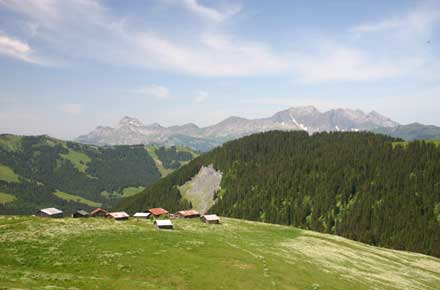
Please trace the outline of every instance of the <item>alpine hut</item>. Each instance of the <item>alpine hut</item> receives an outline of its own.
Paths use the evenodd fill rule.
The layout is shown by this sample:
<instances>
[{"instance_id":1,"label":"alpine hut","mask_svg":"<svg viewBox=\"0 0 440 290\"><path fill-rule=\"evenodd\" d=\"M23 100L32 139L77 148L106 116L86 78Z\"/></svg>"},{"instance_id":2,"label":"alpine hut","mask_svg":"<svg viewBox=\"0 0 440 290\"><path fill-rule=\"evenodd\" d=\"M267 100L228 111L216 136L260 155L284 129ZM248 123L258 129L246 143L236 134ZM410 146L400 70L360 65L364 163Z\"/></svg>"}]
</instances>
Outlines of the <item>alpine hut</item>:
<instances>
[{"instance_id":1,"label":"alpine hut","mask_svg":"<svg viewBox=\"0 0 440 290\"><path fill-rule=\"evenodd\" d=\"M179 218L196 218L200 217L200 213L198 211L194 210L182 210L184 211L179 211L174 215Z\"/></svg>"},{"instance_id":2,"label":"alpine hut","mask_svg":"<svg viewBox=\"0 0 440 290\"><path fill-rule=\"evenodd\" d=\"M147 209L147 213L150 213L153 217L157 218L161 216L168 216L168 211L162 208L152 208L148 210Z\"/></svg>"},{"instance_id":3,"label":"alpine hut","mask_svg":"<svg viewBox=\"0 0 440 290\"><path fill-rule=\"evenodd\" d=\"M71 215L73 216L71 217L76 218L87 218L91 215L86 211L82 210L79 210Z\"/></svg>"},{"instance_id":4,"label":"alpine hut","mask_svg":"<svg viewBox=\"0 0 440 290\"><path fill-rule=\"evenodd\" d=\"M36 214L36 216L43 217L58 218L62 218L63 216L63 211L60 210L55 208L47 208L39 210Z\"/></svg>"},{"instance_id":5,"label":"alpine hut","mask_svg":"<svg viewBox=\"0 0 440 290\"><path fill-rule=\"evenodd\" d=\"M149 218L151 214L148 212L137 212L139 213L135 213L133 216L133 217L141 219L147 219Z\"/></svg>"},{"instance_id":6,"label":"alpine hut","mask_svg":"<svg viewBox=\"0 0 440 290\"><path fill-rule=\"evenodd\" d=\"M171 221L171 220L166 219L168 220L155 220L154 225L155 223L155 226L159 229L173 229L173 225Z\"/></svg>"},{"instance_id":7,"label":"alpine hut","mask_svg":"<svg viewBox=\"0 0 440 290\"><path fill-rule=\"evenodd\" d=\"M129 216L126 212L110 212L107 216L107 217L112 218L116 220L128 220Z\"/></svg>"},{"instance_id":8,"label":"alpine hut","mask_svg":"<svg viewBox=\"0 0 440 290\"><path fill-rule=\"evenodd\" d=\"M106 217L108 215L108 211L104 210L106 209L99 208L94 209L90 214L93 217Z\"/></svg>"},{"instance_id":9,"label":"alpine hut","mask_svg":"<svg viewBox=\"0 0 440 290\"><path fill-rule=\"evenodd\" d=\"M215 214L211 214L209 215L205 215L201 217L201 219L204 223L213 224L219 224L220 222L220 218Z\"/></svg>"}]
</instances>

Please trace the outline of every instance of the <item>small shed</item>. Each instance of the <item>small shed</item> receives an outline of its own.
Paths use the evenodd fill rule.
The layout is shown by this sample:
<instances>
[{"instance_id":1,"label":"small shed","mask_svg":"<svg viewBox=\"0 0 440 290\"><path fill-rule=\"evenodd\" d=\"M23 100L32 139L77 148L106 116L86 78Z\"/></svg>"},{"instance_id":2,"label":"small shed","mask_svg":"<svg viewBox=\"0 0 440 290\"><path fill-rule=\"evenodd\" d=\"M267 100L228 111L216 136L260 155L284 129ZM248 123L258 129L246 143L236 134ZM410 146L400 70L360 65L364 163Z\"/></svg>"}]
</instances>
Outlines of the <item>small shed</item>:
<instances>
[{"instance_id":1,"label":"small shed","mask_svg":"<svg viewBox=\"0 0 440 290\"><path fill-rule=\"evenodd\" d=\"M133 217L143 219L147 219L149 218L151 214L149 212L143 213L145 212L137 212L139 213L135 213L133 216Z\"/></svg>"},{"instance_id":2,"label":"small shed","mask_svg":"<svg viewBox=\"0 0 440 290\"><path fill-rule=\"evenodd\" d=\"M112 218L116 220L128 220L129 216L126 212L110 212L107 216L107 217Z\"/></svg>"},{"instance_id":3,"label":"small shed","mask_svg":"<svg viewBox=\"0 0 440 290\"><path fill-rule=\"evenodd\" d=\"M106 217L108 215L108 211L104 210L106 209L99 208L94 209L90 214L93 217Z\"/></svg>"},{"instance_id":4,"label":"small shed","mask_svg":"<svg viewBox=\"0 0 440 290\"><path fill-rule=\"evenodd\" d=\"M171 221L172 220L155 220L155 223L154 221L155 226L159 229L173 229L173 225Z\"/></svg>"},{"instance_id":5,"label":"small shed","mask_svg":"<svg viewBox=\"0 0 440 290\"><path fill-rule=\"evenodd\" d=\"M211 224L219 224L220 222L220 218L215 214L211 214L209 215L205 215L201 217L201 220L206 223Z\"/></svg>"},{"instance_id":6,"label":"small shed","mask_svg":"<svg viewBox=\"0 0 440 290\"><path fill-rule=\"evenodd\" d=\"M47 208L39 210L36 214L36 216L43 217L58 218L62 218L63 216L63 211L60 210L55 208Z\"/></svg>"},{"instance_id":7,"label":"small shed","mask_svg":"<svg viewBox=\"0 0 440 290\"><path fill-rule=\"evenodd\" d=\"M152 208L146 211L146 212L151 214L153 216L157 218L158 217L170 214L168 212L168 211L162 208Z\"/></svg>"},{"instance_id":8,"label":"small shed","mask_svg":"<svg viewBox=\"0 0 440 290\"><path fill-rule=\"evenodd\" d=\"M200 217L200 213L198 211L194 210L182 210L184 211L179 211L176 213L176 217L181 218L196 218Z\"/></svg>"},{"instance_id":9,"label":"small shed","mask_svg":"<svg viewBox=\"0 0 440 290\"><path fill-rule=\"evenodd\" d=\"M78 211L72 214L72 217L75 218L88 218L90 215L87 211L81 210Z\"/></svg>"}]
</instances>

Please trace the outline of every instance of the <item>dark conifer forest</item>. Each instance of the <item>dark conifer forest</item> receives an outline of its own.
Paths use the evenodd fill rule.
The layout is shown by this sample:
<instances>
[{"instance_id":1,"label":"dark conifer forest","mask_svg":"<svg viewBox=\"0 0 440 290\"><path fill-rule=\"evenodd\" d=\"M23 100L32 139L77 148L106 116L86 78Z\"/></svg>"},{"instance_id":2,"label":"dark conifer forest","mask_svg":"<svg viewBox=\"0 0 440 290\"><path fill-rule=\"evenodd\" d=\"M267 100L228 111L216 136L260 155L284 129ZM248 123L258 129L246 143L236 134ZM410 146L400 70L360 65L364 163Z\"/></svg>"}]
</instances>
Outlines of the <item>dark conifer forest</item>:
<instances>
[{"instance_id":1,"label":"dark conifer forest","mask_svg":"<svg viewBox=\"0 0 440 290\"><path fill-rule=\"evenodd\" d=\"M120 208L133 212L152 206L162 206L172 211L190 207L190 202L182 199L178 188L196 174L202 165L212 165L223 173L221 189L216 195L216 203L209 211L225 216L288 225L338 235L377 246L414 251L440 257L440 148L434 144L417 141L401 145L394 138L370 133L318 133L311 136L304 132L285 132L274 131L252 135L230 142L198 158L150 186L142 193L125 199L119 204Z\"/></svg>"},{"instance_id":2,"label":"dark conifer forest","mask_svg":"<svg viewBox=\"0 0 440 290\"><path fill-rule=\"evenodd\" d=\"M47 207L57 207L66 211L70 212L80 209L89 209L99 206L110 208L126 193L125 189L134 190L147 186L160 179L161 174L156 162L144 145L128 145L101 147L57 140L46 136L18 136L5 134L0 136L0 194L9 198L9 200L0 200L0 214L27 214L34 213L37 209ZM182 152L167 148L151 147L152 151L159 152L161 159L170 164L175 168L181 167L181 160L189 160L194 156L186 150Z\"/></svg>"}]
</instances>

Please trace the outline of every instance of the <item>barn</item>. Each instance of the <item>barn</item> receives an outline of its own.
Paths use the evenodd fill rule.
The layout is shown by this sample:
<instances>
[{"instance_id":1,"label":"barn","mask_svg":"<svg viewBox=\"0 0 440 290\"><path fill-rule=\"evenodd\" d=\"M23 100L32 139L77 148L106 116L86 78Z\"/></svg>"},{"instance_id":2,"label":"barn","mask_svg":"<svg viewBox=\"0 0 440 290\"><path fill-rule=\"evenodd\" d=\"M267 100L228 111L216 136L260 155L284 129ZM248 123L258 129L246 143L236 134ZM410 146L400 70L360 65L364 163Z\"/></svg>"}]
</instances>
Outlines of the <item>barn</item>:
<instances>
[{"instance_id":1,"label":"barn","mask_svg":"<svg viewBox=\"0 0 440 290\"><path fill-rule=\"evenodd\" d=\"M72 217L75 218L88 218L90 215L87 211L81 210L78 211L72 214Z\"/></svg>"},{"instance_id":2,"label":"barn","mask_svg":"<svg viewBox=\"0 0 440 290\"><path fill-rule=\"evenodd\" d=\"M200 213L198 211L194 210L182 210L184 211L179 211L174 215L179 218L196 218L200 217Z\"/></svg>"},{"instance_id":3,"label":"barn","mask_svg":"<svg viewBox=\"0 0 440 290\"><path fill-rule=\"evenodd\" d=\"M156 218L162 216L168 216L168 211L162 208L152 208L146 211L146 212L151 214L152 216Z\"/></svg>"},{"instance_id":4,"label":"barn","mask_svg":"<svg viewBox=\"0 0 440 290\"><path fill-rule=\"evenodd\" d=\"M62 218L63 216L63 211L60 210L55 208L47 208L39 210L36 214L36 216L43 217L58 218Z\"/></svg>"},{"instance_id":5,"label":"barn","mask_svg":"<svg viewBox=\"0 0 440 290\"><path fill-rule=\"evenodd\" d=\"M106 209L99 208L94 209L90 214L93 217L106 217L108 215L108 211L104 210Z\"/></svg>"},{"instance_id":6,"label":"barn","mask_svg":"<svg viewBox=\"0 0 440 290\"><path fill-rule=\"evenodd\" d=\"M128 220L129 216L126 212L110 212L107 216L108 218L112 218L116 220Z\"/></svg>"},{"instance_id":7,"label":"barn","mask_svg":"<svg viewBox=\"0 0 440 290\"><path fill-rule=\"evenodd\" d=\"M206 223L211 224L218 224L220 223L220 219L216 214L213 214L209 215L205 215L201 217L201 220Z\"/></svg>"},{"instance_id":8,"label":"barn","mask_svg":"<svg viewBox=\"0 0 440 290\"><path fill-rule=\"evenodd\" d=\"M159 229L173 229L173 225L171 221L172 220L155 220L155 223L154 221L155 226Z\"/></svg>"},{"instance_id":9,"label":"barn","mask_svg":"<svg viewBox=\"0 0 440 290\"><path fill-rule=\"evenodd\" d=\"M137 212L139 213L135 213L133 216L133 217L143 219L147 219L149 218L151 214L149 212L143 213L145 212Z\"/></svg>"}]
</instances>

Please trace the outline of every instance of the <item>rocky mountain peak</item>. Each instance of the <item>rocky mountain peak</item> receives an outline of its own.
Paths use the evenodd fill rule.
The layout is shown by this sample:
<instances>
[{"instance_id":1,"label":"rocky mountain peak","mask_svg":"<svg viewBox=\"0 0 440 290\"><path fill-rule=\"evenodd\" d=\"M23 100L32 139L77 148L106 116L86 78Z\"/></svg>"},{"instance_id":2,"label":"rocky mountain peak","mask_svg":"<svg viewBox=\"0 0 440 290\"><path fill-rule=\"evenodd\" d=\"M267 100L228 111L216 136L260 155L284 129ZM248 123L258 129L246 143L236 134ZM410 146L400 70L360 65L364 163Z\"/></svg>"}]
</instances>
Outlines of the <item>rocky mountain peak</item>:
<instances>
[{"instance_id":1,"label":"rocky mountain peak","mask_svg":"<svg viewBox=\"0 0 440 290\"><path fill-rule=\"evenodd\" d=\"M117 126L118 127L126 126L143 127L144 125L139 119L127 116L124 116L119 122Z\"/></svg>"}]
</instances>

